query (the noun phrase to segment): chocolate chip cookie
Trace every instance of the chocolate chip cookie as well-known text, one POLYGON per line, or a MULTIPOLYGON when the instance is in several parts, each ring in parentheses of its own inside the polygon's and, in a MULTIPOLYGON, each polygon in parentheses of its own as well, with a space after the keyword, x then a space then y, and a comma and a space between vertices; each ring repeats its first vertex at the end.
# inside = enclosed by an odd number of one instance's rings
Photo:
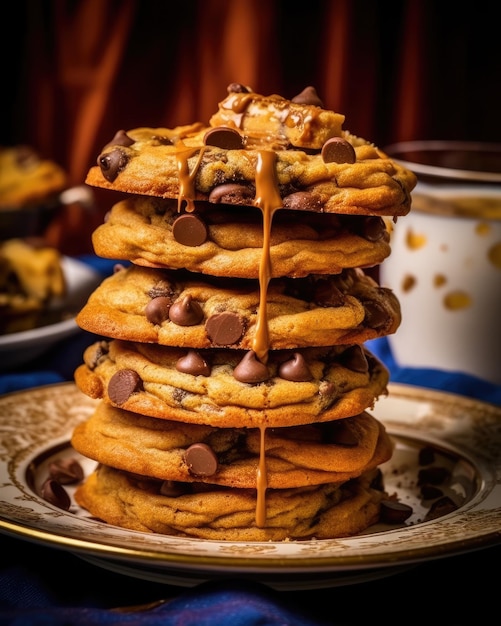
MULTIPOLYGON (((197 348, 230 347, 240 349, 251 349, 256 330, 260 297, 258 280, 230 280, 185 272, 155 269, 132 265, 126 268, 121 266, 93 292, 77 317, 77 322, 81 328, 98 335, 144 343, 197 348)), ((299 279, 281 278, 271 280, 267 293, 267 306, 270 349, 276 349, 341 344, 359 343, 395 332, 401 320, 399 304, 392 292, 378 286, 374 280, 358 269, 348 269, 337 275, 318 276, 314 275, 299 279)))
POLYGON ((277 427, 328 421, 357 414, 374 404, 374 399, 385 392, 388 379, 388 371, 369 351, 357 345, 272 351, 265 366, 252 351, 222 349, 196 350, 114 340, 110 342, 100 341, 86 348, 84 362, 75 372, 76 383, 85 394, 95 398, 103 398, 109 403, 133 412, 159 418, 223 427, 256 427, 262 425, 277 427))

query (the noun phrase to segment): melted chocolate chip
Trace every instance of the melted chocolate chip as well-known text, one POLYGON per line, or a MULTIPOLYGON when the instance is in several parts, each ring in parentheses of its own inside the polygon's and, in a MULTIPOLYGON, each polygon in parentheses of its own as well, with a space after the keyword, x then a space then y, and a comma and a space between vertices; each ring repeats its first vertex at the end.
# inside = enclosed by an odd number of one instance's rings
POLYGON ((199 303, 194 300, 191 295, 188 295, 172 304, 169 311, 169 319, 176 324, 180 326, 191 326, 196 325, 201 322, 204 316, 203 310, 199 303))
POLYGON ((365 353, 362 347, 358 345, 354 345, 345 350, 340 357, 340 363, 345 367, 353 371, 363 373, 367 373, 369 369, 369 364, 365 353))
POLYGON ((70 497, 62 485, 54 479, 48 478, 43 484, 41 488, 41 497, 52 504, 64 510, 69 510, 71 503, 70 497))
POLYGON ((208 130, 204 137, 204 145, 213 146, 228 150, 239 150, 244 148, 244 139, 237 130, 227 127, 216 127, 208 130))
POLYGON ((294 353, 292 358, 284 362, 279 366, 278 373, 281 378, 295 382, 304 382, 312 380, 313 377, 309 368, 304 358, 301 354, 296 352, 294 353))
POLYGON ((129 369, 123 369, 117 371, 111 378, 108 385, 108 396, 113 403, 117 405, 121 405, 126 402, 133 393, 142 389, 142 381, 139 375, 136 371, 129 369))
POLYGON ((319 97, 316 90, 313 86, 307 86, 301 93, 292 98, 292 102, 299 104, 312 105, 317 106, 323 108, 323 102, 319 97))
POLYGON ((49 464, 49 477, 57 482, 61 484, 72 484, 80 482, 84 477, 84 472, 82 467, 76 459, 72 458, 67 458, 65 459, 57 459, 49 464))
POLYGON ((196 375, 210 376, 211 370, 208 364, 197 351, 190 349, 184 357, 179 358, 176 364, 176 369, 181 372, 196 375))
POLYGON ((118 130, 111 142, 106 145, 104 149, 108 148, 108 147, 116 145, 120 145, 126 147, 128 147, 135 143, 135 140, 128 136, 124 130, 118 130))
POLYGON ((395 524, 402 523, 410 517, 413 511, 412 507, 400 502, 392 500, 385 500, 381 502, 381 520, 390 524, 395 524))
POLYGON ((103 357, 107 355, 109 351, 109 342, 105 340, 101 340, 103 341, 96 342, 86 354, 85 357, 85 362, 89 369, 94 370, 97 366, 103 357))
POLYGON ((119 174, 126 166, 128 162, 128 156, 119 150, 117 149, 109 153, 100 155, 96 161, 100 168, 104 178, 110 182, 114 182, 119 174))
POLYGON ((346 140, 340 137, 333 137, 326 141, 322 148, 321 154, 324 162, 327 163, 356 163, 356 155, 353 146, 346 140))
POLYGON ((380 468, 377 468, 376 473, 370 484, 370 487, 378 491, 384 492, 384 477, 383 473, 380 468))
POLYGON ((382 306, 375 301, 370 301, 368 300, 364 302, 365 314, 364 325, 365 325, 373 329, 378 329, 382 328, 388 324, 388 316, 386 312, 382 306))
POLYGON ((235 183, 228 183, 226 184, 218 185, 210 192, 208 201, 215 204, 222 203, 235 205, 252 205, 255 194, 253 187, 235 183))
POLYGON ((374 242, 378 241, 384 237, 387 231, 384 222, 382 218, 378 216, 368 216, 363 220, 362 231, 362 235, 366 240, 374 242))
POLYGON ((174 286, 166 279, 161 279, 149 290, 148 295, 151 298, 162 297, 160 296, 168 297, 172 299, 175 294, 174 286))
POLYGON ((227 90, 228 93, 252 93, 252 89, 251 88, 246 86, 239 83, 232 83, 228 85, 227 90))
POLYGON ((174 238, 177 242, 187 246, 194 247, 202 245, 207 240, 208 234, 208 228, 201 218, 190 213, 185 213, 176 218, 172 226, 172 230, 174 238))
POLYGON ((196 476, 212 476, 217 472, 218 462, 217 457, 212 449, 207 444, 201 443, 194 443, 185 451, 184 458, 190 473, 196 476))
POLYGON ((327 424, 328 428, 327 432, 328 434, 328 442, 345 447, 354 447, 358 445, 358 440, 350 428, 346 424, 342 418, 341 420, 336 420, 327 424))
POLYGON ((256 383, 263 382, 270 378, 267 366, 259 361, 253 351, 248 351, 238 365, 234 368, 233 375, 236 380, 246 383, 256 383))
POLYGON ((169 313, 172 302, 171 298, 167 296, 158 296, 148 302, 145 308, 145 316, 150 323, 157 325, 161 325, 165 320, 169 319, 169 313))
POLYGON ((213 344, 224 346, 232 345, 239 341, 244 333, 244 324, 240 316, 233 312, 224 312, 210 316, 206 322, 205 327, 208 336, 213 344))
POLYGON ((323 203, 320 197, 312 192, 303 191, 299 191, 284 196, 283 203, 284 208, 294 210, 304 210, 316 212, 321 212, 323 207, 323 203))
POLYGON ((172 141, 169 137, 161 135, 153 135, 151 139, 158 144, 163 145, 173 145, 172 141))
POLYGON ((321 279, 316 282, 313 300, 317 305, 327 307, 337 307, 341 306, 345 303, 345 299, 344 295, 330 279, 321 279))

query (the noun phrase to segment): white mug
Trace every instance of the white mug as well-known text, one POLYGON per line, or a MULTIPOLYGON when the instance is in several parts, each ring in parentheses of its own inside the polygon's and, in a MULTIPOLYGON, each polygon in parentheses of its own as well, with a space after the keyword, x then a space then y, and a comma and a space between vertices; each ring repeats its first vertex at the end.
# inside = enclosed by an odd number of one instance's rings
POLYGON ((463 372, 497 384, 501 384, 501 145, 457 142, 406 142, 387 147, 386 153, 416 173, 418 177, 410 213, 387 225, 390 230, 391 255, 379 267, 381 285, 392 289, 400 302, 403 321, 395 333, 388 338, 393 355, 399 366, 422 367, 463 372))

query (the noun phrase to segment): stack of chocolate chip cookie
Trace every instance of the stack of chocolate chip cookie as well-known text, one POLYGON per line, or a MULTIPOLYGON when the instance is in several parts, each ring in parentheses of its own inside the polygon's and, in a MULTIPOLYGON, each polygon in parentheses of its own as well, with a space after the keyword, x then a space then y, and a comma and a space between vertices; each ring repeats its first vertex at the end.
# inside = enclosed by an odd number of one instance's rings
POLYGON ((379 264, 391 253, 385 220, 407 214, 416 178, 371 144, 343 130, 344 116, 325 109, 311 86, 291 100, 275 95, 264 97, 239 84, 233 84, 208 124, 120 131, 103 150, 87 178, 87 184, 123 193, 92 238, 98 256, 117 260, 116 271, 96 289, 76 319, 82 328, 105 338, 87 348, 74 380, 84 394, 100 400, 94 415, 75 429, 71 443, 78 452, 97 461, 97 468, 76 491, 75 500, 97 518, 130 529, 208 539, 254 541, 342 537, 359 533, 379 519, 382 500, 387 499, 379 466, 392 456, 392 441, 382 425, 366 411, 387 388, 388 371, 364 346, 365 341, 395 332, 400 322, 399 304, 392 292, 379 286, 364 270, 379 264))

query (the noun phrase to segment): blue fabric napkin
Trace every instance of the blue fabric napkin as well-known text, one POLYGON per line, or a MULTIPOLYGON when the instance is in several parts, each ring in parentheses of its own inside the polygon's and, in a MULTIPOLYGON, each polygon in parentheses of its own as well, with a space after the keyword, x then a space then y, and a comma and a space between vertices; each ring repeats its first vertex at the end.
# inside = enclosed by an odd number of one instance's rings
MULTIPOLYGON (((37 606, 36 600, 33 607, 26 606, 25 596, 21 608, 0 612, 0 625, 19 626, 104 626, 108 625, 151 626, 226 626, 326 626, 333 623, 309 617, 304 609, 286 604, 277 593, 258 583, 247 581, 228 581, 203 583, 194 588, 181 591, 179 596, 164 603, 149 609, 138 611, 131 611, 85 607, 78 608, 72 607, 37 606)), ((0 576, 0 588, 4 585, 0 576)))

